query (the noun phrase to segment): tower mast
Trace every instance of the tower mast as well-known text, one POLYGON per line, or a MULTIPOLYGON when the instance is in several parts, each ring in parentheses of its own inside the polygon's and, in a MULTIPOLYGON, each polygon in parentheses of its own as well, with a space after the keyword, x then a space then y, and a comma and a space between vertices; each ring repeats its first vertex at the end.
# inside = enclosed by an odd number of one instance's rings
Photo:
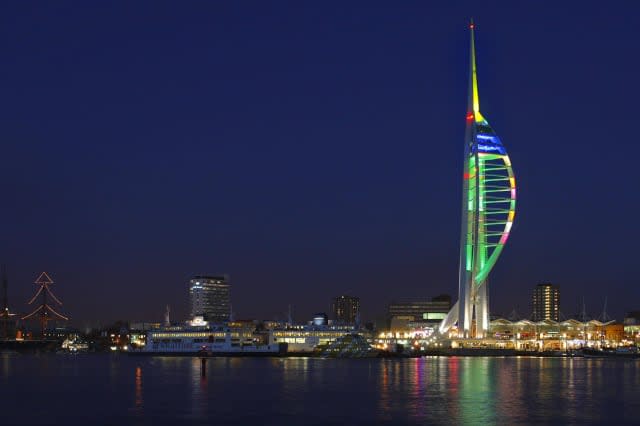
POLYGON ((8 308, 8 282, 6 270, 6 267, 3 263, 1 274, 2 274, 3 294, 3 306, 2 311, 6 313, 8 313, 9 309, 8 308))
POLYGON ((457 323, 458 336, 465 338, 482 338, 486 336, 489 326, 489 309, 488 276, 508 239, 515 215, 515 202, 516 198, 515 179, 509 157, 499 138, 480 111, 475 42, 475 25, 472 20, 469 25, 470 33, 470 50, 468 96, 465 126, 463 181, 460 242, 459 297, 458 301, 440 325, 439 332, 444 333, 457 323))
POLYGON ((22 317, 23 320, 29 319, 39 313, 38 317, 41 324, 42 337, 44 338, 48 322, 56 319, 65 320, 69 318, 57 312, 56 312, 48 302, 47 299, 47 294, 52 298, 55 303, 62 306, 62 303, 51 291, 50 287, 54 282, 46 272, 42 272, 34 283, 40 287, 34 296, 27 304, 31 304, 36 300, 39 295, 42 295, 42 300, 40 305, 36 309, 26 316, 22 317))

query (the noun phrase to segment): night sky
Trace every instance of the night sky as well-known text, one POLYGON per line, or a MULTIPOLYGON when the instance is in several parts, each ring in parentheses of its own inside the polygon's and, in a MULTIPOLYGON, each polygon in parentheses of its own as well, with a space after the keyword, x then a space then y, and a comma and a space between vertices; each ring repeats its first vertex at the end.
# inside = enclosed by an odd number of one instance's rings
POLYGON ((187 280, 195 273, 226 273, 231 276, 233 305, 237 318, 284 318, 291 303, 297 320, 306 320, 313 312, 330 310, 331 297, 344 293, 360 296, 365 320, 379 316, 392 299, 433 296, 446 291, 456 297, 464 125, 468 76, 468 18, 475 17, 481 110, 509 150, 518 184, 517 216, 511 237, 490 278, 492 312, 529 314, 532 286, 544 280, 561 285, 561 311, 569 317, 580 310, 583 296, 588 310, 597 317, 607 296, 609 314, 620 319, 627 310, 640 309, 640 282, 638 278, 639 142, 634 136, 638 123, 640 2, 624 2, 598 7, 582 3, 532 2, 530 8, 506 2, 476 2, 429 6, 424 2, 145 2, 3 2, 0 8, 0 203, 0 261, 8 266, 12 310, 25 311, 39 271, 47 270, 56 281, 53 288, 76 325, 115 319, 160 320, 168 303, 176 321, 187 315, 187 280))

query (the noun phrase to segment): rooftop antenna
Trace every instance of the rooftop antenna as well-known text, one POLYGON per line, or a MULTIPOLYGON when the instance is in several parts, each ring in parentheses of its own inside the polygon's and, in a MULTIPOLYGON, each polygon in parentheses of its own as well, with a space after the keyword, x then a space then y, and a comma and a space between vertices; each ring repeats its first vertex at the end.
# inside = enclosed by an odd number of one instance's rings
POLYGON ((605 296, 604 305, 602 314, 601 318, 602 322, 607 322, 611 320, 607 313, 607 296, 605 296))
POLYGON ((582 309, 581 316, 581 320, 584 322, 588 321, 587 320, 586 306, 584 296, 583 297, 582 309))
POLYGON ((171 325, 170 320, 170 306, 168 305, 166 305, 166 309, 165 313, 164 322, 165 327, 169 327, 171 325))
POLYGON ((292 307, 290 303, 288 306, 288 324, 291 325, 293 324, 292 309, 292 307))
POLYGON ((507 319, 511 321, 517 321, 519 318, 517 311, 515 306, 509 315, 507 319))
POLYGON ((235 317, 233 309, 232 304, 230 304, 230 310, 229 321, 232 322, 235 320, 235 317))

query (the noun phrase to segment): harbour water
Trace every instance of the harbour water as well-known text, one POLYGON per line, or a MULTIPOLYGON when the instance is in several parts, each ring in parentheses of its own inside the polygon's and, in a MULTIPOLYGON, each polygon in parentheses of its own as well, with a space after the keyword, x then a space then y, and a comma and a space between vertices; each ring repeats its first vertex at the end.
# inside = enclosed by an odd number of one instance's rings
POLYGON ((498 358, 435 357, 403 359, 230 358, 208 359, 206 377, 202 377, 199 358, 165 357, 134 357, 121 354, 35 355, 4 353, 0 355, 0 401, 2 424, 127 425, 199 424, 204 425, 250 425, 483 424, 637 424, 640 414, 640 360, 512 357, 498 358))

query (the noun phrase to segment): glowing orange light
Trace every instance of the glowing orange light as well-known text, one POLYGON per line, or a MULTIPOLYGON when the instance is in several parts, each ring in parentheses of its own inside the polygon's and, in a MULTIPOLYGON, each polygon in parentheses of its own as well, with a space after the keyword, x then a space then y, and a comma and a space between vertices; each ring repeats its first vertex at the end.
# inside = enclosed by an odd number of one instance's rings
POLYGON ((466 117, 467 120, 470 121, 474 119, 474 114, 472 113, 468 113, 466 117))

